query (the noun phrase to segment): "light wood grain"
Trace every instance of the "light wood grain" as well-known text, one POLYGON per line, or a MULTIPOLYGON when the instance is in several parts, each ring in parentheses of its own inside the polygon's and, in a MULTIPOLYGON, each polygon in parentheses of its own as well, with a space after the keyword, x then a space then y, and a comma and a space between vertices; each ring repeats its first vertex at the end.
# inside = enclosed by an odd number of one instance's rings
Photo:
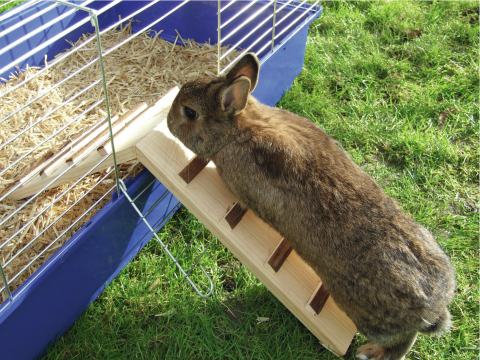
MULTIPOLYGON (((61 149, 59 153, 56 154, 57 158, 54 162, 44 168, 40 175, 45 178, 57 172, 57 170, 64 166, 67 159, 68 159, 77 152, 81 150, 85 146, 103 132, 107 130, 108 124, 107 119, 103 119, 100 123, 95 125, 96 129, 88 135, 82 139, 77 141, 73 141, 69 144, 61 149)), ((118 116, 116 116, 111 119, 113 124, 118 120, 118 116)))
MULTIPOLYGON (((69 151, 63 158, 67 158, 62 162, 68 163, 70 166, 72 163, 76 164, 88 153, 95 149, 99 142, 102 141, 102 138, 108 137, 108 120, 100 133, 91 134, 76 146, 69 151)), ((117 115, 111 118, 112 127, 116 129, 124 125, 117 115)), ((44 176, 47 174, 43 171, 42 176, 44 176)))
MULTIPOLYGON (((149 107, 145 102, 138 104, 132 109, 120 117, 118 121, 113 122, 112 118, 112 131, 114 138, 122 131, 128 126, 128 123, 137 117, 145 110, 149 107)), ((66 160, 67 163, 72 162, 76 164, 82 158, 85 153, 89 152, 93 149, 97 149, 99 146, 103 146, 104 143, 110 141, 110 134, 107 122, 107 126, 102 133, 99 134, 93 139, 81 150, 77 152, 70 158, 66 160)), ((106 154, 100 154, 105 156, 106 154)))
MULTIPOLYGON (((135 145, 144 137, 151 132, 153 128, 166 119, 172 103, 179 90, 176 86, 151 106, 142 112, 124 126, 125 131, 118 132, 114 137, 114 142, 117 164, 133 160, 137 158, 135 145)), ((102 149, 104 149, 103 156, 99 151, 95 151, 77 164, 68 163, 64 162, 53 174, 44 177, 38 176, 22 187, 20 187, 9 195, 9 198, 16 200, 31 196, 46 186, 49 189, 80 178, 85 175, 100 171, 108 168, 114 165, 112 153, 112 148, 109 140, 102 149), (106 155, 110 155, 108 159, 92 170, 92 167, 99 163, 106 155), (58 176, 67 169, 67 171, 50 185, 48 184, 58 176)))
MULTIPOLYGON (((114 137, 114 143, 115 149, 120 148, 127 148, 136 145, 138 141, 150 132, 161 122, 166 119, 172 103, 176 96, 179 90, 178 87, 174 87, 156 102, 142 113, 127 124, 128 125, 114 137)), ((103 154, 108 154, 112 152, 111 142, 107 141, 101 148, 97 149, 100 155, 103 154)))
MULTIPOLYGON (((114 165, 112 155, 96 168, 92 170, 93 167, 103 159, 96 151, 76 166, 70 166, 66 163, 55 173, 49 177, 43 178, 39 176, 34 179, 26 185, 17 189, 8 196, 10 199, 17 200, 25 198, 34 194, 39 191, 52 181, 56 176, 70 167, 70 169, 58 179, 46 188, 49 189, 78 179, 86 174, 91 174, 108 168, 114 165)), ((135 146, 130 146, 129 148, 117 151, 116 153, 117 163, 122 163, 137 159, 135 146)))
POLYGON ((328 349, 338 355, 345 354, 356 331, 354 323, 336 306, 330 296, 319 315, 313 316, 305 307, 320 280, 311 268, 305 264, 295 251, 291 253, 277 273, 272 274, 263 266, 282 238, 278 233, 260 220, 249 210, 235 228, 231 230, 219 223, 237 200, 227 191, 218 175, 214 164, 210 163, 186 186, 181 184, 177 175, 195 155, 170 134, 165 121, 137 144, 137 157, 184 205, 268 288, 328 349))
MULTIPOLYGON (((47 176, 52 174, 61 167, 72 154, 79 150, 99 133, 106 129, 108 125, 105 118, 84 131, 90 133, 83 138, 79 137, 74 140, 70 141, 59 149, 56 153, 52 153, 41 162, 33 168, 25 175, 16 182, 24 186, 37 176, 47 177, 47 176)), ((114 117, 112 122, 118 119, 118 117, 114 117)))

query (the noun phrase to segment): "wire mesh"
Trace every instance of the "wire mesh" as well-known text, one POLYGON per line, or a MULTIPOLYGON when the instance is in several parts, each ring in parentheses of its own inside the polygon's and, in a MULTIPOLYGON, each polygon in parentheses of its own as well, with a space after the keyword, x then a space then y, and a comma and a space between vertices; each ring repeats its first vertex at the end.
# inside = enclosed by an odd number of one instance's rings
MULTIPOLYGON (((296 33, 289 33, 287 38, 283 37, 287 35, 286 32, 293 26, 302 22, 308 22, 311 17, 315 16, 314 12, 320 2, 319 0, 312 3, 307 2, 308 0, 302 2, 273 0, 268 2, 262 7, 250 16, 238 24, 233 20, 237 19, 237 14, 242 13, 250 8, 256 2, 249 2, 233 16, 227 19, 221 19, 219 15, 218 25, 219 33, 219 42, 231 41, 235 39, 234 43, 230 49, 222 54, 219 52, 219 61, 227 56, 235 49, 244 49, 228 65, 218 72, 221 76, 233 64, 237 62, 240 58, 248 52, 254 51, 258 58, 266 57, 266 50, 272 53, 275 52, 275 45, 281 42, 285 42, 296 33), (253 28, 245 35, 238 40, 235 36, 249 24, 253 28), (253 26, 252 20, 258 19, 257 25, 253 26), (295 15, 291 21, 288 21, 292 15, 295 15), (271 35, 269 39, 267 35, 271 35)), ((232 5, 228 4, 225 7, 232 5)))

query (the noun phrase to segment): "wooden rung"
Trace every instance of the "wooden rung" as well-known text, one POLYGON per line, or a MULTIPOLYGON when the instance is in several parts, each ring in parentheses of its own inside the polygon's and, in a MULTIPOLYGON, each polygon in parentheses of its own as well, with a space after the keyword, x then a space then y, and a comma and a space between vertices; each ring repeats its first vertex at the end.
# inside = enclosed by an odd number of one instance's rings
POLYGON ((45 165, 48 161, 50 159, 55 155, 53 152, 50 152, 41 163, 38 164, 33 168, 25 175, 15 183, 19 183, 23 186, 29 181, 35 177, 35 176, 39 176, 44 169, 45 169, 46 165, 45 165))
POLYGON ((247 210, 242 207, 237 203, 235 203, 233 207, 229 210, 225 216, 221 221, 222 224, 226 227, 232 231, 235 227, 241 220, 247 211, 247 210))
POLYGON ((318 315, 322 310, 330 295, 328 291, 325 288, 322 283, 319 283, 319 284, 310 298, 307 303, 305 307, 312 315, 318 315))
POLYGON ((195 156, 182 171, 178 174, 179 178, 179 179, 185 186, 189 184, 207 165, 210 162, 198 156, 195 156))
POLYGON ((267 261, 264 265, 270 272, 274 274, 278 272, 286 260, 290 253, 291 253, 292 249, 289 243, 288 243, 283 237, 278 245, 272 253, 267 261))

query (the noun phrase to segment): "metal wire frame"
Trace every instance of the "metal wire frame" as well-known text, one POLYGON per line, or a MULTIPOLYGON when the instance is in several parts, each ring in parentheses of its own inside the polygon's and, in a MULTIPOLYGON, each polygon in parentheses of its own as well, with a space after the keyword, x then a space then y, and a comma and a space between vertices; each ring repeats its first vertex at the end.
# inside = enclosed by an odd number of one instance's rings
MULTIPOLYGON (((20 57, 14 61, 6 65, 0 69, 0 74, 15 66, 16 64, 21 62, 28 58, 39 51, 39 50, 44 48, 48 46, 56 41, 65 37, 65 35, 83 25, 90 20, 88 17, 81 20, 75 24, 70 26, 69 28, 61 32, 47 41, 43 42, 39 45, 30 51, 20 57)), ((115 0, 106 4, 109 4, 105 6, 100 10, 96 13, 99 15, 104 12, 108 10, 122 1, 123 0, 115 0)))
MULTIPOLYGON (((88 1, 80 5, 74 5, 79 9, 88 11, 96 30, 98 48, 100 65, 101 65, 102 80, 104 87, 104 98, 106 105, 110 136, 112 148, 112 153, 106 156, 97 164, 91 169, 92 171, 111 155, 113 156, 114 168, 116 176, 116 187, 120 196, 119 183, 119 177, 115 154, 113 139, 113 133, 111 123, 105 74, 103 63, 101 43, 100 40, 98 19, 96 11, 85 8, 81 5, 90 3, 92 1, 88 1)), ((52 138, 74 122, 82 118, 86 113, 100 104, 104 100, 99 100, 92 105, 78 117, 63 126, 36 147, 30 150, 27 154, 20 158, 0 173, 3 174, 10 168, 23 159, 44 143, 52 138)), ((28 222, 5 242, 0 247, 0 249, 5 246, 17 235, 33 222, 47 210, 50 208, 70 190, 82 180, 90 171, 88 172, 64 192, 53 202, 35 217, 28 222)), ((2 220, 0 227, 28 204, 50 185, 75 165, 72 165, 55 177, 50 183, 34 196, 28 200, 12 213, 2 220)), ((11 258, 4 266, 7 266, 33 243, 42 234, 63 216, 65 212, 60 216, 33 239, 20 251, 11 258)), ((4 288, 7 288, 7 294, 11 302, 13 298, 6 278, 2 266, 0 266, 0 271, 4 284, 4 288)), ((39 253, 33 260, 11 279, 12 282, 21 275, 40 255, 39 253)), ((42 254, 52 246, 64 233, 59 236, 42 251, 42 254)), ((90 155, 94 150, 94 148, 82 155, 80 161, 90 155)), ((90 193, 98 184, 90 189, 87 193, 90 193)), ((75 205, 72 205, 67 211, 71 209, 75 205)), ((66 13, 71 14, 76 10, 66 13)), ((88 213, 87 211, 81 217, 88 213)), ((69 6, 72 4, 64 4, 69 6)), ((52 24, 48 23, 49 27, 52 24)), ((78 223, 78 220, 73 223, 78 223)))
MULTIPOLYGON (((15 161, 0 172, 0 176, 4 174, 4 173, 24 159, 27 156, 37 149, 42 145, 51 139, 71 125, 83 118, 86 114, 95 108, 95 107, 103 102, 103 100, 99 100, 91 105, 85 110, 80 114, 72 120, 56 130, 52 134, 42 141, 36 146, 32 148, 22 156, 15 161)), ((7 196, 5 195, 0 199, 3 199, 7 196)), ((0 227, 4 223, 0 222, 0 227)))
POLYGON ((228 4, 221 9, 220 12, 223 12, 224 11, 236 2, 238 1, 236 0, 232 0, 228 2, 228 4))
MULTIPOLYGON (((311 4, 313 0, 310 0, 310 2, 306 4, 301 5, 299 8, 302 9, 308 9, 308 5, 310 5, 311 4)), ((288 0, 276 0, 280 3, 284 3, 288 0)))
MULTIPOLYGON (((1 120, 0 119, 0 124, 8 119, 34 102, 44 97, 51 91, 67 81, 71 78, 95 63, 100 60, 100 57, 91 61, 56 84, 51 88, 28 102, 18 109, 1 120)), ((191 0, 186 0, 160 18, 149 24, 123 41, 114 46, 103 53, 103 56, 105 56, 139 35, 172 13, 191 0)), ((44 143, 44 141, 24 155, 15 162, 0 172, 0 176, 4 174, 6 171, 19 162, 44 143)), ((148 8, 158 1, 156 1, 149 4, 138 11, 123 19, 108 28, 109 29, 114 28, 123 22, 129 20, 134 14, 138 14, 140 11, 148 8)), ((110 134, 111 136, 111 122, 108 103, 108 95, 106 95, 107 108, 110 134)), ((102 75, 104 86, 104 93, 107 94, 106 89, 105 73, 103 69, 103 63, 101 60, 102 66, 102 75)), ((96 30, 99 48, 101 50, 99 27, 96 26, 97 32, 96 30)), ((91 14, 96 18, 103 11, 99 11, 91 14)), ((11 90, 0 95, 0 99, 13 90, 11 90)), ((59 132, 48 138, 46 141, 50 140, 50 139, 59 132)), ((73 6, 79 7, 78 5, 67 3, 73 6)), ((81 45, 75 49, 75 51, 81 48, 81 45)), ((57 0, 60 4, 65 2, 57 0)), ((25 81, 18 85, 22 85, 26 83, 25 81)), ((40 49, 38 47, 33 50, 40 49)), ((114 146, 112 141, 112 143, 112 149, 114 146)), ((117 0, 118 3, 121 0, 117 0)), ((108 6, 109 9, 112 6, 108 6)), ((69 53, 73 55, 73 52, 69 53)), ((36 77, 32 77, 30 80, 36 77)), ((18 86, 14 87, 18 89, 18 86)), ((67 100, 71 102, 71 99, 67 100)), ((102 52, 99 50, 101 55, 102 52)))
MULTIPOLYGON (((292 21, 280 32, 274 36, 274 39, 281 36, 284 33, 289 29, 295 24, 303 18, 305 14, 306 14, 316 6, 320 1, 321 0, 317 0, 316 2, 312 4, 309 8, 307 8, 305 12, 300 15, 292 21)), ((292 11, 286 16, 280 20, 277 24, 279 24, 282 22, 294 12, 292 11)), ((265 44, 258 52, 262 52, 268 45, 269 44, 265 44)), ((303 7, 301 6, 307 1, 304 1, 304 2, 296 7, 295 10, 303 7)), ((290 34, 290 37, 294 35, 295 34, 290 34)), ((304 20, 308 21, 308 18, 304 20)))
MULTIPOLYGON (((272 27, 264 32, 252 43, 248 46, 231 62, 218 73, 223 74, 228 69, 256 45, 268 34, 272 32, 272 40, 270 40, 261 48, 257 51, 257 55, 261 53, 270 45, 272 48, 272 54, 274 51, 274 41, 279 37, 287 30, 305 16, 309 11, 314 9, 320 1, 318 0, 309 7, 294 20, 287 25, 282 31, 276 34, 274 33, 277 26, 278 26, 299 9, 308 1, 306 0, 296 6, 286 15, 278 21, 276 21, 276 14, 282 10, 292 2, 291 0, 282 5, 279 9, 275 8, 273 13, 265 19, 233 46, 226 52, 222 56, 219 51, 219 61, 225 57, 236 48, 238 48, 242 43, 271 18, 275 17, 275 21, 272 27)), ((289 38, 294 35, 290 34, 289 38)), ((238 32, 238 28, 234 30, 238 32)), ((309 17, 305 19, 308 21, 309 17)))
MULTIPOLYGON (((47 68, 47 66, 37 72, 31 77, 22 81, 18 84, 7 91, 0 95, 0 99, 4 96, 24 85, 41 75, 51 67, 64 60, 94 40, 95 38, 91 37, 64 54, 56 58, 49 63, 47 68)), ((150 2, 142 8, 124 18, 116 22, 99 33, 102 35, 108 31, 115 28, 124 22, 129 20, 141 12, 147 9, 155 4, 161 0, 155 0, 150 2)), ((22 61, 28 58, 24 56, 20 58, 22 60, 17 60, 4 67, 5 70, 12 67, 12 64, 14 64, 18 61, 22 61)), ((46 46, 42 46, 36 48, 29 52, 29 56, 30 56, 37 51, 46 46)), ((85 19, 80 22, 81 24, 77 26, 80 23, 75 24, 74 29, 86 23, 89 19, 85 19)), ((98 15, 109 9, 112 6, 108 6, 98 11, 98 15)), ((62 36, 66 34, 72 30, 70 27, 69 30, 66 30, 61 33, 62 36)), ((47 42, 45 43, 49 44, 52 42, 47 42)), ((84 68, 78 70, 80 71, 84 69, 84 68)), ((108 55, 105 52, 104 55, 108 55)), ((115 4, 119 2, 117 1, 115 4)), ((1 73, 3 69, 0 72, 1 73)))
MULTIPOLYGON (((195 262, 187 272, 181 266, 178 261, 181 257, 187 248, 191 246, 193 242, 198 236, 203 229, 196 234, 189 244, 185 248, 182 252, 179 257, 174 257, 172 253, 168 249, 166 245, 162 241, 156 232, 149 223, 146 218, 146 215, 142 214, 129 195, 126 187, 123 181, 120 181, 121 190, 126 198, 130 203, 138 214, 142 220, 149 229, 162 248, 167 254, 190 284, 197 293, 199 295, 204 298, 208 297, 212 294, 213 290, 213 283, 210 277, 205 270, 202 265, 198 265, 201 270, 207 279, 210 285, 210 289, 207 293, 203 293, 199 290, 195 284, 189 276, 190 273, 196 265, 197 265, 201 258, 211 245, 215 239, 214 237, 210 243, 209 243, 203 253, 199 256, 195 262)), ((168 242, 172 241, 170 239, 168 242)))
MULTIPOLYGON (((56 23, 73 14, 73 13, 77 11, 73 9, 73 10, 68 11, 54 19, 36 28, 36 29, 24 36, 19 38, 3 48, 4 49, 0 49, 0 55, 4 53, 33 36, 42 31, 46 29, 56 23)), ((95 0, 88 0, 81 4, 83 5, 87 5, 93 2, 95 0)))
MULTIPOLYGON (((84 198, 93 190, 103 182, 113 171, 113 168, 105 175, 91 188, 83 195, 78 199, 53 221, 41 231, 27 244, 18 252, 7 261, 3 266, 6 267, 20 255, 24 251, 28 248, 42 235, 62 217, 77 204, 84 198)), ((28 222, 29 226, 31 224, 54 205, 57 201, 64 196, 58 198, 33 218, 28 222)), ((1 249, 8 244, 14 237, 20 233, 19 229, 15 234, 10 237, 6 242, 1 245, 1 249)), ((70 190, 81 181, 77 181, 71 186, 67 189, 70 190)))
POLYGON ((276 27, 276 23, 277 5, 277 1, 275 0, 274 4, 273 21, 272 37, 271 46, 271 51, 273 54, 274 48, 275 33, 276 27))
MULTIPOLYGON (((217 16, 218 14, 217 21, 217 51, 218 55, 217 66, 217 73, 218 77, 220 75, 221 67, 221 57, 220 59, 221 51, 221 11, 222 13, 221 4, 221 0, 218 0, 218 9, 217 16)), ((231 4, 232 3, 228 4, 231 5, 231 4)))
MULTIPOLYGON (((33 196, 12 213, 2 220, 0 227, 7 221, 22 209, 34 199, 42 192, 45 190, 59 178, 73 167, 74 165, 72 164, 41 189, 37 194, 33 196)), ((13 297, 10 290, 8 286, 8 282, 5 276, 2 266, 0 262, 0 274, 4 282, 4 285, 7 289, 7 294, 10 301, 12 301, 13 297)), ((31 262, 25 266, 14 278, 10 279, 11 283, 33 263, 31 262)), ((110 156, 111 154, 107 155, 98 163, 91 169, 92 171, 110 156)), ((66 194, 73 186, 62 193, 52 204, 52 205, 66 194)), ((80 161, 87 157, 92 152, 87 152, 81 156, 80 161)), ((88 172, 78 180, 74 185, 75 185, 86 177, 90 172, 88 172)), ((57 238, 53 240, 52 244, 56 242, 64 234, 60 234, 57 238)), ((19 231, 24 231, 25 227, 30 225, 31 221, 26 224, 19 231)), ((13 239, 13 236, 2 245, 2 247, 8 243, 13 239)), ((45 249, 45 251, 49 249, 50 245, 45 249)), ((81 217, 82 217, 87 213, 85 212, 81 217)), ((14 236, 19 233, 18 230, 14 236)), ((21 253, 26 247, 20 251, 21 253)), ((36 256, 35 260, 38 258, 36 256)))
MULTIPOLYGON (((100 40, 100 35, 126 21, 148 8, 159 0, 148 4, 129 16, 122 19, 101 32, 99 31, 98 20, 98 15, 106 9, 104 8, 99 11, 95 11, 80 5, 71 4, 61 0, 57 0, 57 5, 60 4, 71 6, 81 10, 88 11, 92 22, 96 29, 97 41, 99 53, 99 57, 91 61, 78 70, 62 80, 47 91, 41 94, 26 104, 21 108, 0 121, 1 123, 36 101, 40 99, 49 92, 80 72, 98 61, 100 62, 102 74, 102 78, 97 80, 61 104, 38 120, 27 129, 22 130, 22 133, 16 135, 1 145, 0 149, 7 145, 31 128, 39 124, 56 111, 70 102, 87 90, 102 81, 106 98, 98 101, 91 106, 76 118, 63 126, 55 132, 39 145, 32 149, 33 151, 56 135, 70 125, 81 118, 89 111, 96 107, 105 100, 107 108, 107 120, 109 124, 110 137, 112 140, 111 121, 108 103, 108 94, 105 87, 106 81, 102 55, 105 56, 116 49, 150 28, 188 2, 189 0, 183 2, 157 20, 149 24, 139 31, 106 51, 102 51, 100 40)), ((105 198, 105 196, 115 189, 125 191, 126 189, 123 181, 128 175, 122 179, 119 178, 117 169, 112 169, 94 186, 59 216, 39 234, 9 260, 4 266, 8 266, 11 262, 28 248, 46 231, 52 226, 74 206, 77 204, 94 189, 108 176, 115 170, 116 170, 116 184, 68 227, 68 228, 59 235, 40 253, 36 256, 19 272, 8 282, 6 278, 0 262, 0 274, 4 284, 0 291, 6 290, 9 300, 14 300, 8 283, 14 281, 23 273, 41 256, 49 249, 87 214, 105 198)), ((59 200, 65 196, 69 191, 110 156, 116 157, 114 147, 111 154, 107 155, 72 185, 55 199, 51 204, 29 221, 5 242, 0 247, 0 249, 12 241, 12 239, 29 226, 59 200)), ((213 283, 203 267, 198 265, 210 283, 210 288, 209 292, 205 294, 200 292, 193 282, 188 276, 198 263, 213 241, 212 241, 197 259, 186 273, 178 262, 179 258, 175 259, 170 252, 166 251, 179 269, 199 295, 205 297, 210 296, 213 290, 213 283)), ((48 188, 58 179, 75 165, 73 164, 59 174, 32 197, 23 204, 14 212, 2 220, 0 226, 4 224, 27 205, 37 197, 40 193, 48 188)), ((91 38, 79 46, 48 64, 51 67, 58 62, 62 61, 94 39, 91 38)), ((4 96, 37 77, 48 68, 46 63, 45 68, 36 73, 34 76, 21 82, 7 92, 2 94, 0 98, 4 96)), ((146 222, 145 218, 161 200, 168 194, 167 190, 141 218, 146 222)), ((3 199, 23 184, 19 184, 0 197, 3 199)), ((79 137, 76 141, 76 143, 96 129, 92 128, 79 137)), ((155 230, 147 223, 154 237, 158 238, 156 232, 162 224, 159 224, 155 230)), ((80 162, 91 154, 95 149, 83 154, 77 161, 80 162)), ((6 172, 10 168, 26 157, 24 156, 22 158, 10 165, 8 169, 4 169, 2 174, 6 172)), ((80 26, 78 22, 74 27, 66 30, 71 31, 80 26)), ((30 179, 27 178, 23 183, 31 179, 37 173, 33 173, 30 179)), ((56 160, 59 156, 50 159, 50 163, 56 160)), ((38 51, 41 47, 37 47, 30 52, 38 51)), ((195 236, 187 247, 191 245, 197 236, 195 236)), ((80 21, 82 25, 89 19, 80 21)), ((134 207, 138 210, 133 202, 131 202, 134 207)), ((114 158, 114 164, 116 167, 116 161, 114 158)), ((109 8, 114 5, 110 4, 109 8)), ((64 35, 66 31, 61 34, 64 35)), ((31 152, 26 155, 27 157, 31 152)))
MULTIPOLYGON (((58 5, 56 4, 55 3, 38 12, 31 16, 27 17, 27 18, 16 23, 12 26, 8 28, 8 29, 1 32, 0 33, 0 38, 4 36, 10 32, 26 24, 32 20, 34 18, 40 16, 56 7, 58 5)), ((12 0, 7 3, 0 5, 0 7, 1 7, 17 0, 12 0)))
MULTIPOLYGON (((59 235, 44 249, 36 256, 19 272, 11 279, 10 278, 10 283, 14 281, 24 272, 40 257, 57 242, 62 237, 80 221, 107 196, 114 190, 116 189, 116 184, 115 184, 103 195, 88 209, 80 216, 66 229, 59 235)), ((113 172, 113 168, 94 186, 87 192, 78 199, 63 213, 56 218, 54 222, 44 229, 42 233, 48 229, 52 225, 57 221, 67 212, 74 206, 82 200, 95 188, 113 172)), ((0 292, 6 289, 9 296, 10 301, 13 300, 10 289, 4 285, 0 290, 0 292)), ((133 173, 137 169, 134 167, 122 178, 125 179, 133 173)), ((4 284, 9 284, 6 280, 5 276, 2 272, 2 276, 4 280, 4 284)), ((109 157, 109 154, 102 161, 95 165, 96 167, 109 157)), ((36 237, 38 238, 41 234, 36 237)), ((27 247, 31 244, 29 243, 27 247)))
MULTIPOLYGON (((106 89, 106 85, 105 72, 103 67, 102 52, 100 38, 100 33, 98 23, 98 16, 102 11, 95 12, 81 6, 57 0, 58 3, 76 7, 89 12, 95 24, 97 42, 99 49, 99 57, 91 61, 73 73, 68 76, 48 90, 41 94, 0 121, 0 124, 5 121, 37 100, 42 98, 51 91, 96 62, 100 60, 106 106, 107 110, 107 115, 115 169, 116 175, 116 181, 118 181, 118 172, 113 140, 110 112, 108 102, 108 93, 106 89)), ((81 118, 85 113, 98 105, 102 101, 98 101, 78 117, 55 132, 49 137, 0 172, 0 176, 22 160, 46 142, 73 123, 81 118)), ((115 46, 104 52, 104 56, 108 54, 137 36, 157 23, 169 15, 188 2, 190 0, 186 0, 176 7, 155 21, 151 23, 138 32, 129 37, 115 46)), ((136 14, 152 5, 151 3, 134 13, 111 26, 109 29, 116 27, 121 23, 128 20, 136 14)), ((37 196, 34 196, 8 217, 10 218, 37 196)), ((15 187, 10 189, 8 193, 4 194, 3 199, 23 184, 19 184, 15 187)), ((8 219, 4 219, 0 224, 1 226, 8 219)), ((0 98, 8 94, 4 93, 0 98)), ((76 50, 80 49, 82 47, 77 47, 76 50)), ((64 103, 72 100, 71 98, 64 103)), ((59 176, 63 175, 63 171, 59 176)), ((25 82, 19 85, 25 84, 25 82)), ((49 185, 54 182, 52 181, 49 185)))
POLYGON ((222 24, 220 25, 220 29, 224 28, 226 26, 235 19, 242 14, 251 7, 257 3, 257 1, 250 1, 248 5, 247 5, 239 11, 235 13, 232 17, 222 24))
MULTIPOLYGON (((59 195, 53 202, 34 217, 27 222, 23 227, 19 229, 8 239, 4 243, 0 245, 0 249, 7 245, 11 240, 28 226, 33 223, 36 219, 46 212, 49 209, 57 202, 61 199, 72 189, 85 178, 83 177, 80 178, 66 190, 59 195)), ((107 155, 90 169, 87 173, 91 173, 108 158, 111 154, 107 155)), ((62 172, 62 174, 58 175, 48 186, 59 178, 65 172, 62 172)), ((3 221, 2 224, 9 220, 13 215, 11 215, 3 221)), ((64 171, 67 171, 73 167, 71 167, 64 171)), ((27 201, 24 205, 30 202, 31 201, 27 201)), ((18 211, 14 212, 17 213, 18 211)))
MULTIPOLYGON (((285 8, 289 3, 294 2, 291 0, 285 4, 277 10, 275 7, 274 12, 263 20, 246 35, 222 55, 219 51, 219 62, 229 54, 237 48, 248 38, 256 31, 268 21, 274 17, 277 13, 285 8)), ((238 31, 248 22, 245 21, 224 38, 218 41, 219 43, 224 41, 226 37, 228 39, 232 35, 238 31)), ((259 41, 271 31, 273 27, 268 30, 255 42, 246 50, 249 50, 259 41)), ((219 72, 220 74, 224 72, 230 65, 229 63, 223 70, 219 72)), ((230 63, 232 64, 236 62, 236 60, 240 58, 240 56, 230 63)), ((248 51, 244 51, 242 55, 245 53, 248 51)))
MULTIPOLYGON (((0 124, 7 120, 34 102, 42 98, 52 90, 64 83, 80 72, 91 66, 99 60, 98 58, 92 60, 76 71, 69 75, 49 89, 28 102, 18 109, 1 120, 0 119, 0 124)), ((192 0, 186 0, 158 19, 154 21, 111 48, 103 52, 103 56, 106 56, 150 28, 187 3, 192 0)), ((101 35, 107 30, 111 30, 140 12, 145 9, 146 9, 161 0, 155 0, 145 6, 145 7, 117 22, 98 34, 97 36, 101 35)), ((48 69, 46 67, 34 76, 24 81, 0 95, 0 99, 16 89, 37 77, 42 73, 48 69)), ((92 37, 71 51, 67 53, 70 56, 88 43, 94 39, 92 37)), ((13 62, 0 70, 0 73, 12 67, 17 61, 21 61, 28 57, 22 56, 20 59, 13 62)), ((65 35, 67 33, 73 30, 77 27, 84 24, 89 19, 81 21, 68 31, 64 30, 61 34, 65 35)), ((49 64, 50 68, 59 61, 67 58, 62 56, 60 59, 56 60, 49 64)), ((34 53, 45 46, 43 44, 28 53, 34 53)), ((101 11, 96 11, 97 16, 103 12, 103 7, 101 11)), ((112 3, 117 3, 123 0, 117 0, 112 3)), ((109 3, 108 8, 112 7, 111 3, 109 3)), ((44 43, 50 43, 48 41, 44 43)))
MULTIPOLYGON (((257 17, 273 3, 277 1, 273 0, 272 0, 268 2, 268 3, 258 10, 239 25, 227 35, 220 40, 224 43, 229 38, 242 28, 244 26, 257 17)), ((276 10, 275 8, 274 14, 276 14, 276 10)), ((225 24, 221 26, 223 27, 225 24)), ((231 20, 234 18, 230 19, 231 20)))
MULTIPOLYGON (((52 203, 36 216, 28 222, 5 242, 0 247, 0 249, 7 245, 11 240, 28 226, 34 222, 35 220, 49 209, 59 200, 64 197, 67 193, 90 173, 94 171, 101 164, 110 157, 110 153, 96 164, 82 177, 56 198, 52 203)), ((39 237, 55 223, 74 206, 85 197, 104 180, 104 179, 114 171, 113 169, 107 174, 101 180, 82 196, 63 213, 33 239, 12 258, 5 264, 3 266, 8 266, 12 260, 18 256, 30 246, 39 237)), ((0 272, 5 285, 0 291, 0 292, 7 286, 7 294, 10 300, 13 300, 6 278, 1 264, 0 265, 0 272)), ((62 233, 53 240, 51 244, 44 249, 33 261, 37 259, 40 256, 62 237, 64 233, 62 233)), ((13 281, 25 271, 34 262, 30 262, 19 272, 9 282, 13 281)), ((38 193, 40 193, 53 182, 71 168, 70 167, 60 174, 50 183, 43 189, 38 193)), ((91 207, 77 219, 77 220, 82 218, 94 207, 91 207)), ((134 170, 134 167, 124 178, 128 177, 134 170)), ((106 194, 110 193, 110 191, 116 188, 115 184, 106 194)), ((82 158, 88 156, 86 153, 82 158)), ((107 195, 105 195, 100 198, 102 199, 107 195)), ((73 223, 76 224, 78 220, 73 223)))
POLYGON ((100 82, 102 79, 100 78, 95 81, 62 103, 55 108, 50 111, 31 124, 29 125, 19 132, 17 134, 0 145, 0 150, 19 137, 27 131, 33 127, 37 125, 43 121, 51 115, 75 99, 100 82))

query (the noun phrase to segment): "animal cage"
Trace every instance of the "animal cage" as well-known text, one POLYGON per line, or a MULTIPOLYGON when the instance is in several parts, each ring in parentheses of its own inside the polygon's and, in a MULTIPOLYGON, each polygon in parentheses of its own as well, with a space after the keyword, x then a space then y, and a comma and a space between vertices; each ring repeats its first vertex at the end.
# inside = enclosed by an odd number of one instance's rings
POLYGON ((0 15, 0 232, 0 302, 0 358, 5 359, 30 359, 43 355, 47 345, 63 334, 79 316, 151 238, 156 238, 182 274, 200 296, 209 296, 214 288, 207 271, 201 266, 201 258, 212 242, 208 242, 190 265, 181 261, 182 255, 192 247, 193 238, 179 255, 170 253, 168 246, 172 239, 162 239, 156 234, 182 204, 147 170, 137 161, 134 145, 165 117, 177 90, 171 88, 203 74, 222 74, 246 52, 255 52, 260 60, 261 67, 259 83, 253 95, 263 103, 273 105, 280 99, 302 69, 309 23, 321 15, 322 9, 317 2, 279 1, 102 1, 30 0, 0 15))

